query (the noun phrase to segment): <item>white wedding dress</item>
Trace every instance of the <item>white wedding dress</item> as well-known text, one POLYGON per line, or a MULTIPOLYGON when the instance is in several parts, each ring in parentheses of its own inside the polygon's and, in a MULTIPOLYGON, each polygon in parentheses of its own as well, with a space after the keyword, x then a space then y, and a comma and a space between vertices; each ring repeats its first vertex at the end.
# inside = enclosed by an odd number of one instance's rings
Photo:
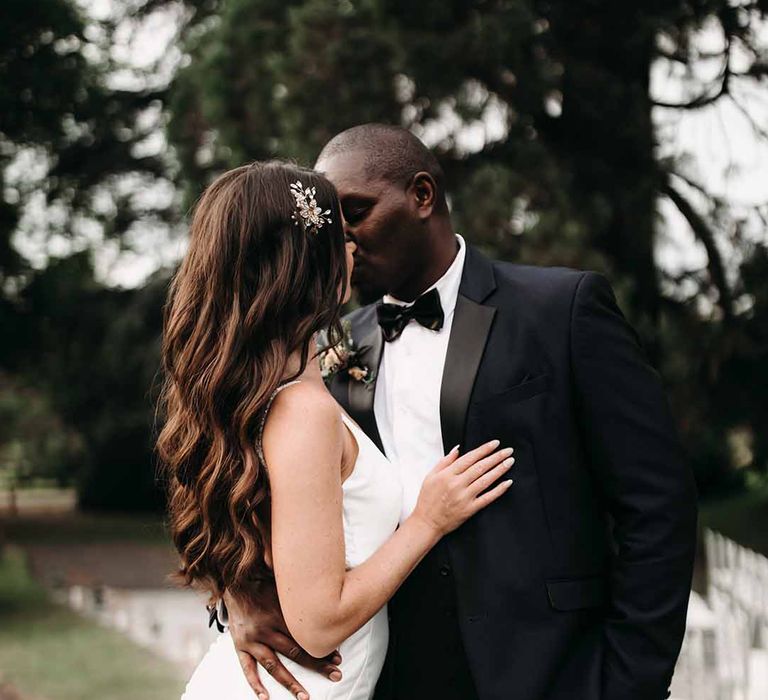
MULTIPOLYGON (((359 452, 353 471, 343 483, 343 521, 347 567, 352 568, 364 562, 390 537, 397 527, 401 511, 402 487, 398 472, 362 430, 342 412, 343 421, 357 441, 359 452)), ((388 621, 385 607, 360 629, 340 645, 342 680, 335 683, 312 671, 306 669, 281 655, 280 660, 309 693, 311 700, 369 700, 372 696, 385 658, 388 642, 388 621)), ((188 682, 182 700, 253 700, 257 697, 245 679, 230 635, 226 631, 214 642, 188 682)), ((263 684, 267 689, 271 700, 289 700, 295 697, 260 667, 259 672, 263 684)))

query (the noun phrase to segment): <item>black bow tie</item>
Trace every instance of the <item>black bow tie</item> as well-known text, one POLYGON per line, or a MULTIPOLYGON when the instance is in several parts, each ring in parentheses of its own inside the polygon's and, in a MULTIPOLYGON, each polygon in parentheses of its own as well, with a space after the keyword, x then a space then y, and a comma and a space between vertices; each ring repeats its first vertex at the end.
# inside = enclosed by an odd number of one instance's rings
POLYGON ((396 340, 410 321, 414 320, 424 327, 434 331, 440 330, 444 322, 444 314, 441 304, 438 290, 434 288, 421 296, 410 306, 382 303, 377 306, 378 322, 382 329, 385 341, 390 342, 396 340))

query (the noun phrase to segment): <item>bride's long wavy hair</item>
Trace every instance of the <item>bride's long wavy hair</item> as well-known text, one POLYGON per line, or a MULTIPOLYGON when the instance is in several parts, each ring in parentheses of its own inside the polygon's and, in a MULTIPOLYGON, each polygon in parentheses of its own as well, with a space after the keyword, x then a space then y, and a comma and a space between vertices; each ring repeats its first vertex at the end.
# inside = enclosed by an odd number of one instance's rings
POLYGON ((237 591, 252 577, 269 573, 265 558, 269 545, 269 481, 255 449, 260 424, 269 398, 280 383, 302 374, 308 362, 312 338, 318 331, 330 329, 332 338, 339 338, 341 305, 347 282, 344 234, 337 195, 332 184, 318 173, 275 161, 241 166, 220 176, 204 192, 193 213, 188 251, 172 282, 164 314, 163 360, 164 380, 158 409, 164 424, 157 440, 157 451, 168 489, 170 530, 182 560, 177 579, 220 596, 225 588, 237 591), (330 212, 331 221, 317 230, 304 228, 290 186, 297 181, 316 190, 317 204, 330 212), (289 357, 299 350, 302 366, 291 376, 287 376, 289 357))

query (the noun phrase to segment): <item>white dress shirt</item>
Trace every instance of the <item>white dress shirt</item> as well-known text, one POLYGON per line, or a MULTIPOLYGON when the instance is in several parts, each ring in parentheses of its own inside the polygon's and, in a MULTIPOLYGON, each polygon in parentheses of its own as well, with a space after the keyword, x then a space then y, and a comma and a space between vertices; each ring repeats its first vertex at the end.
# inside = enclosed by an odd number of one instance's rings
MULTIPOLYGON (((413 321, 406 326, 399 338, 391 342, 385 342, 375 389, 374 413, 384 449, 388 459, 401 471, 403 487, 403 519, 413 512, 424 477, 444 455, 440 416, 440 396, 442 379, 448 344, 466 253, 464 238, 457 235, 459 250, 453 262, 441 278, 424 293, 434 288, 438 290, 444 314, 444 325, 439 331, 430 330, 413 321)), ((385 303, 408 305, 387 294, 383 299, 385 303)))

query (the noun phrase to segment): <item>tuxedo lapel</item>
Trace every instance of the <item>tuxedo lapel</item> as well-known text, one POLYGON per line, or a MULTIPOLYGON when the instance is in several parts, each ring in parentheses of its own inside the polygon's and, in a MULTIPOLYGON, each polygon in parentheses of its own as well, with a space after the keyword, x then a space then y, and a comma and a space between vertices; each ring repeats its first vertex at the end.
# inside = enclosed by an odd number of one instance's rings
POLYGON ((373 313, 366 314, 360 323, 359 332, 360 340, 356 342, 360 352, 361 363, 373 372, 373 381, 366 383, 348 377, 346 382, 347 386, 347 407, 349 414, 383 453, 384 450, 374 413, 374 397, 383 347, 383 337, 377 321, 374 308, 373 313))
POLYGON ((472 247, 468 246, 460 288, 454 313, 442 380, 440 400, 440 414, 443 444, 445 452, 464 441, 464 428, 467 411, 473 387, 496 311, 494 307, 482 303, 496 288, 492 264, 488 259, 472 247))

